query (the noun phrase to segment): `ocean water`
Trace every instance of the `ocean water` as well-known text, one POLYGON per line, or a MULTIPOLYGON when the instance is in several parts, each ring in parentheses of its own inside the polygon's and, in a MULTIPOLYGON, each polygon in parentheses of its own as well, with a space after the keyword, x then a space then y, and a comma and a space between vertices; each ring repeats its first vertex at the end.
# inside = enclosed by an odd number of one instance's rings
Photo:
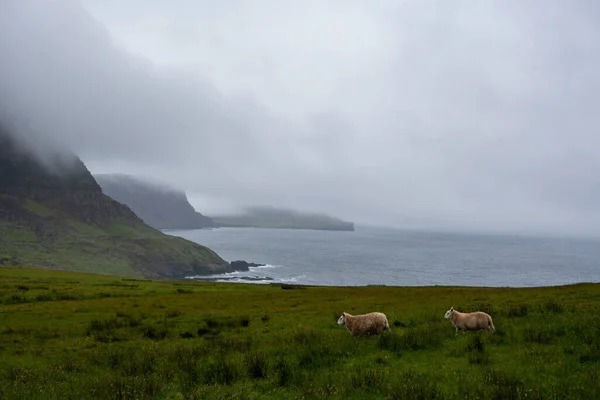
POLYGON ((358 228, 353 232, 263 229, 253 228, 224 228, 203 230, 169 231, 165 233, 185 238, 210 247, 227 261, 240 260, 265 264, 245 272, 189 278, 218 281, 264 283, 288 283, 314 285, 339 286, 387 285, 394 286, 453 285, 509 287, 549 286, 583 282, 600 282, 600 241, 588 240, 465 234, 433 233, 377 228, 358 228))

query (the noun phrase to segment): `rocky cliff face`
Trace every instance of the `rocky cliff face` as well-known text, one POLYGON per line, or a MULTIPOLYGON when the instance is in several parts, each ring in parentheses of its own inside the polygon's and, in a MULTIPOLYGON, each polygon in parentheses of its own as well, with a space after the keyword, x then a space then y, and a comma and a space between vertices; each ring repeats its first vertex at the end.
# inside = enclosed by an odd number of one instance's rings
POLYGON ((203 215, 195 210, 189 202, 185 193, 156 183, 151 183, 130 175, 118 174, 98 174, 94 176, 105 194, 118 201, 128 206, 147 224, 157 229, 200 229, 214 226, 212 219, 203 215))
POLYGON ((231 272, 235 267, 226 262, 210 249, 184 239, 166 235, 147 225, 128 207, 105 195, 96 181, 81 161, 72 154, 61 150, 44 148, 37 152, 20 138, 12 136, 0 125, 0 264, 7 264, 97 272, 158 278, 163 277, 180 278, 191 275, 231 272))
POLYGON ((72 154, 64 153, 53 153, 59 150, 51 150, 51 154, 37 155, 4 132, 0 132, 0 194, 22 198, 27 198, 67 213, 78 220, 101 227, 105 227, 118 220, 127 224, 132 227, 139 227, 144 224, 130 209, 104 195, 101 189, 81 160, 72 154))

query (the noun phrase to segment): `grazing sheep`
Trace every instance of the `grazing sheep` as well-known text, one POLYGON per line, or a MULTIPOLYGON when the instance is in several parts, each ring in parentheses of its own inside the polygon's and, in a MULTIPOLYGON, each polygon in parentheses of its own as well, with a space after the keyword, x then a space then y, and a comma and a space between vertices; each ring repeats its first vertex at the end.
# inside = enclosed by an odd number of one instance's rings
POLYGON ((354 316, 344 311, 337 321, 337 325, 345 325, 349 332, 354 336, 363 335, 370 335, 379 334, 386 330, 391 331, 389 325, 386 315, 379 312, 374 312, 366 314, 354 316))
POLYGON ((452 306, 445 314, 444 319, 450 319, 456 329, 456 333, 460 330, 464 332, 468 330, 485 330, 491 332, 495 331, 495 329, 491 316, 484 312, 479 311, 468 313, 463 313, 455 310, 452 306))

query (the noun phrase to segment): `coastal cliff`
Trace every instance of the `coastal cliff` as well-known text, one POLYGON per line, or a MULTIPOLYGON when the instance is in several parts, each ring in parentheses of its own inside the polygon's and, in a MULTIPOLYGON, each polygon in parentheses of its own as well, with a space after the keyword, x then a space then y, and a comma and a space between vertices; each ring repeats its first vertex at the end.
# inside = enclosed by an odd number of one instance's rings
POLYGON ((203 215, 195 210, 189 202, 185 192, 129 175, 121 174, 96 174, 94 177, 102 189, 103 193, 131 208, 145 223, 157 229, 201 229, 215 226, 212 219, 203 215))
POLYGON ((185 276, 232 272, 235 268, 210 249, 182 238, 167 235, 147 225, 128 207, 104 194, 101 188, 80 159, 63 149, 45 147, 42 152, 32 150, 38 143, 10 133, 4 126, 0 125, 0 265, 14 265, 26 267, 37 267, 155 278, 181 278, 185 276))

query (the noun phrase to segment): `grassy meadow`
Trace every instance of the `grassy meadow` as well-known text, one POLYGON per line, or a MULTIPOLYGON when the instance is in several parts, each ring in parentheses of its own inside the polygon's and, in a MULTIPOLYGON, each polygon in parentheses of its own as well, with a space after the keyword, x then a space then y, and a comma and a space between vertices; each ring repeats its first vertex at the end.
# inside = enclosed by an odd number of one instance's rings
POLYGON ((0 268, 0 398, 5 399, 358 399, 600 399, 600 284, 584 284, 559 287, 522 289, 441 287, 313 287, 139 280, 129 278, 45 270, 0 268), (358 314, 373 311, 386 312, 393 332, 373 337, 353 337, 335 322, 342 311, 358 314), (483 310, 493 315, 496 333, 455 333, 451 323, 442 317, 450 305, 461 311, 483 310))

